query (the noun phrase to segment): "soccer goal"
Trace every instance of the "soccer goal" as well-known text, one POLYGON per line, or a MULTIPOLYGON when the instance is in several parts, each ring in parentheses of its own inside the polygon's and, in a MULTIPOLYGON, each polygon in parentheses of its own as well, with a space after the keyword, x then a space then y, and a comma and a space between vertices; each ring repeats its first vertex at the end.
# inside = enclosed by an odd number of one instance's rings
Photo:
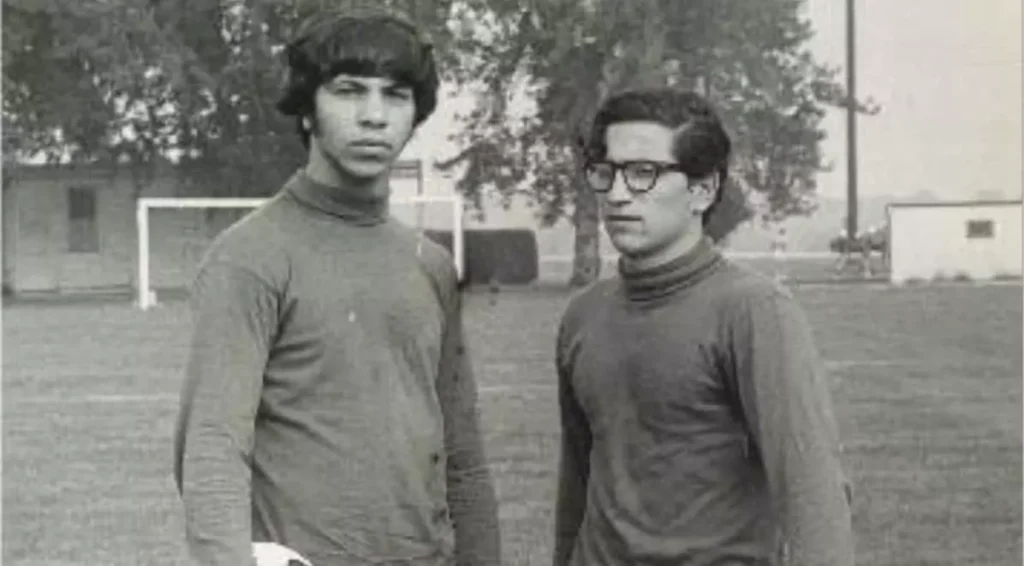
POLYGON ((429 238, 446 248, 452 256, 459 281, 463 281, 465 277, 465 252, 464 203, 462 197, 455 195, 419 195, 393 197, 390 202, 390 214, 398 220, 420 232, 421 236, 429 238))
MULTIPOLYGON (((220 230, 243 214, 265 203, 267 199, 259 198, 152 198, 139 198, 137 205, 137 307, 145 311, 159 303, 155 288, 166 286, 181 287, 189 280, 205 249, 220 230), (214 213, 233 209, 237 213, 217 222, 212 220, 214 213)), ((403 196, 392 198, 390 209, 393 216, 449 249, 460 280, 464 277, 465 267, 463 212, 463 200, 456 196, 403 196)))

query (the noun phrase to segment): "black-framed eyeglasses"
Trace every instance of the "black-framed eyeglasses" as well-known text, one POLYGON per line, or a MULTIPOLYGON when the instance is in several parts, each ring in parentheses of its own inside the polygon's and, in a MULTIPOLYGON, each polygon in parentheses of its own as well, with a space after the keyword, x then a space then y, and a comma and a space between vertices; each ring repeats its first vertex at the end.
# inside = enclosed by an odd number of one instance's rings
POLYGON ((589 187, 597 193, 606 193, 611 191, 617 173, 621 172, 623 179, 628 190, 634 194, 641 194, 651 191, 659 179, 665 172, 683 172, 679 164, 644 160, 636 160, 616 163, 608 161, 589 161, 584 166, 584 174, 589 187))

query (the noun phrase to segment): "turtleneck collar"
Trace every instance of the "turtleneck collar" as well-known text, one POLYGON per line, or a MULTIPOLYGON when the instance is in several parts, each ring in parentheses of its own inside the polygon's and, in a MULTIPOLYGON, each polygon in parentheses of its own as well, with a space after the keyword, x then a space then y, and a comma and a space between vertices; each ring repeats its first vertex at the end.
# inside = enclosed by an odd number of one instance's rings
POLYGON ((675 293, 700 281, 716 267, 722 259, 721 254, 708 237, 703 237, 690 251, 675 259, 655 267, 644 269, 630 269, 621 257, 619 261, 619 272, 621 276, 626 297, 631 301, 644 302, 661 298, 675 293))
POLYGON ((298 170, 286 184, 285 189, 298 200, 307 205, 353 224, 366 226, 380 224, 387 220, 389 209, 389 199, 387 195, 361 195, 337 186, 326 185, 313 179, 303 170, 298 170))

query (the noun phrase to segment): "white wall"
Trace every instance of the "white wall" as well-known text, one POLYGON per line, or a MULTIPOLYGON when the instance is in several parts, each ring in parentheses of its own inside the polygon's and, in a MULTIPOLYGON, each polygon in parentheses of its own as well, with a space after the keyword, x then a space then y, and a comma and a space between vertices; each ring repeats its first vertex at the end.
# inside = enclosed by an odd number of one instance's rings
POLYGON ((1022 271, 1022 204, 1017 203, 974 204, 948 204, 896 205, 889 208, 891 232, 891 279, 895 282, 904 282, 911 279, 930 280, 937 277, 954 277, 962 274, 976 280, 1008 275, 1020 276, 1022 271), (994 225, 993 238, 967 238, 967 223, 974 220, 991 220, 994 225))
MULTIPOLYGON (((27 167, 17 170, 15 179, 6 190, 4 205, 5 224, 4 251, 10 286, 17 293, 46 292, 74 292, 133 286, 136 260, 136 237, 134 203, 134 185, 126 170, 116 174, 107 170, 85 166, 75 167, 27 167), (99 240, 96 252, 81 253, 69 251, 68 190, 72 186, 86 186, 96 190, 96 226, 99 240)), ((173 194, 173 180, 159 177, 143 196, 165 196, 173 194)))

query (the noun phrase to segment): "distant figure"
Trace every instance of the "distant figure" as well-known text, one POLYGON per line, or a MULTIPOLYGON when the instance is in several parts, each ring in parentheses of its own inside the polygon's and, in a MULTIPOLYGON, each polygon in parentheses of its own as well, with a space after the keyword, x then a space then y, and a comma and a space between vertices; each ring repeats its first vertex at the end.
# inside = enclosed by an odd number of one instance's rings
POLYGON ((787 239, 785 227, 780 225, 776 231, 771 243, 771 250, 773 258, 774 278, 776 282, 781 283, 785 280, 785 276, 782 265, 784 260, 784 256, 787 251, 787 239))
POLYGON ((439 81, 431 48, 407 21, 374 11, 342 14, 318 13, 286 48, 289 76, 278 110, 296 119, 309 160, 268 203, 218 237, 202 263, 192 291, 194 323, 174 447, 174 475, 184 504, 187 542, 194 563, 204 566, 255 565, 253 542, 276 543, 255 548, 294 552, 316 566, 401 565, 411 566, 498 566, 500 562, 497 504, 478 429, 477 389, 463 340, 461 300, 453 258, 440 246, 388 216, 390 169, 414 131, 434 111, 439 81))
POLYGON ((585 173, 590 189, 597 193, 607 234, 621 255, 617 278, 599 282, 574 297, 562 318, 557 337, 557 366, 562 437, 555 524, 554 566, 709 565, 751 566, 775 564, 853 566, 854 552, 848 486, 840 463, 840 447, 828 385, 804 314, 792 296, 775 282, 726 260, 712 242, 736 224, 723 219, 730 141, 709 103, 694 93, 665 89, 633 90, 611 97, 600 108, 587 141, 585 173))
POLYGON ((489 301, 490 305, 496 305, 500 291, 501 291, 500 281, 496 274, 491 277, 488 284, 490 300, 489 301))
POLYGON ((872 262, 872 243, 870 234, 865 234, 862 238, 861 248, 862 274, 863 278, 870 278, 874 273, 872 262))

